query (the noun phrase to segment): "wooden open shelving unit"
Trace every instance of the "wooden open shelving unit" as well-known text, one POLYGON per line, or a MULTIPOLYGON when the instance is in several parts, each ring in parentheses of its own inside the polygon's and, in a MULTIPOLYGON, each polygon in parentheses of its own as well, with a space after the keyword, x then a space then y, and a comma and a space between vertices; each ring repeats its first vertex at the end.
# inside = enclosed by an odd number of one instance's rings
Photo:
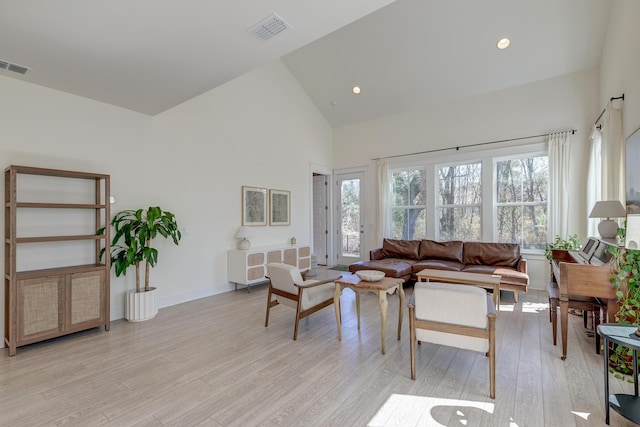
POLYGON ((15 355, 17 347, 87 329, 104 326, 107 331, 110 327, 110 265, 109 261, 110 247, 110 175, 12 165, 5 169, 5 343, 9 348, 9 356, 15 355), (18 187, 19 175, 39 175, 48 177, 94 180, 93 203, 19 202, 18 187), (72 241, 93 241, 94 263, 24 271, 17 271, 19 245, 66 242, 72 241), (32 209, 45 219, 49 210, 73 211, 78 210, 91 210, 95 211, 94 234, 53 235, 30 237, 17 236, 21 212, 32 209), (99 254, 104 247, 106 255, 101 262, 99 254), (98 235, 97 230, 105 226, 104 234, 98 235))

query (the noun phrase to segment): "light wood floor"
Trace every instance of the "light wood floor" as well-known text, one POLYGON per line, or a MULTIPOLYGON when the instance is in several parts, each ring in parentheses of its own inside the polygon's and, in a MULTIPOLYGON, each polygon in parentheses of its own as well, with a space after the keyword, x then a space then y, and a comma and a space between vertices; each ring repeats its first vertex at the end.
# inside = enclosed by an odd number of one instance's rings
MULTIPOLYGON (((571 316, 568 360, 560 361, 561 346, 553 347, 546 293, 534 291, 522 295, 514 307, 510 293, 504 293, 497 321, 497 399, 488 398, 488 361, 485 355, 446 347, 423 345, 417 356, 417 380, 410 379, 407 309, 403 323, 402 340, 396 341, 398 296, 390 296, 385 356, 380 353, 379 307, 375 295, 362 297, 362 330, 357 332, 354 294, 348 289, 342 295, 343 339, 338 342, 333 305, 301 321, 297 342, 292 340, 294 310, 281 305, 272 309, 269 328, 265 328, 266 286, 262 285, 247 291, 231 292, 163 309, 154 320, 141 323, 113 322, 110 331, 94 330, 18 349, 17 357, 8 357, 6 348, 0 357, 0 426, 70 425, 75 426, 197 426, 367 426, 604 426, 603 368, 602 358, 594 353, 594 339, 585 335, 580 317, 571 316)), ((611 378, 612 392, 632 392, 633 386, 611 378)), ((612 412, 611 426, 629 425, 617 414, 612 412)))

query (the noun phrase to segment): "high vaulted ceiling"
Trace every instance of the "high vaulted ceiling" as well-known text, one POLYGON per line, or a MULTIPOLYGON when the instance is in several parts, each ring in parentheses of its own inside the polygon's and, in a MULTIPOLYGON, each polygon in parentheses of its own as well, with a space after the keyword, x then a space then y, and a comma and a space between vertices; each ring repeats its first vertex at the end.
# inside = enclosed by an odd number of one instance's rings
POLYGON ((0 74, 145 113, 154 115, 280 57, 333 127, 387 115, 431 107, 450 101, 596 67, 601 56, 612 0, 205 0, 150 0, 97 2, 90 0, 0 0, 0 59, 31 68, 25 76, 1 69, 0 74), (246 30, 274 12, 293 27, 267 41, 252 37, 246 30), (512 44, 506 51, 498 51, 495 43, 502 37, 510 37, 512 44), (363 89, 359 96, 350 91, 355 84, 363 89))

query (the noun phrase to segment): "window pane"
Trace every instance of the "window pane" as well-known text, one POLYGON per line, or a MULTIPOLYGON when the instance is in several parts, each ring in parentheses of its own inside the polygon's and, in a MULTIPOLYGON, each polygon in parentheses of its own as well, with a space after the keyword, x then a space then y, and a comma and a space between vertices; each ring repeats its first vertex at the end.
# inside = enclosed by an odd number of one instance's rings
POLYGON ((481 224, 480 207, 476 207, 440 208, 440 234, 439 238, 443 241, 448 240, 481 241, 481 224))
POLYGON ((398 171, 392 173, 393 187, 393 206, 395 206, 392 211, 393 230, 393 237, 399 239, 420 239, 426 237, 425 213, 426 193, 426 177, 424 169, 416 169, 412 170, 398 171))
POLYGON ((393 172, 392 176, 393 182, 393 196, 394 206, 424 206, 426 198, 426 181, 424 168, 415 170, 401 171, 393 172))
POLYGON ((421 239, 426 238, 425 217, 426 217, 424 208, 419 208, 405 209, 397 208, 393 210, 393 238, 406 240, 421 239))
POLYGON ((548 156, 538 156, 529 158, 497 161, 497 203, 545 202, 548 200, 548 156))
POLYGON ((481 203, 481 163, 474 163, 474 164, 439 167, 439 200, 441 205, 460 205, 477 204, 481 203))
POLYGON ((497 218, 496 225, 498 233, 498 242, 520 243, 522 249, 545 249, 547 241, 547 204, 542 205, 518 206, 499 206, 497 209, 497 218))

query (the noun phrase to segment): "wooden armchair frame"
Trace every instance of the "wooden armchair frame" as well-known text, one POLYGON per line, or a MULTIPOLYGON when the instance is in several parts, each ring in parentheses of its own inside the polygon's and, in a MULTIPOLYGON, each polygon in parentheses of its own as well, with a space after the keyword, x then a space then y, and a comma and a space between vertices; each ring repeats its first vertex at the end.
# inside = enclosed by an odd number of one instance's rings
MULTIPOLYGON (((490 397, 495 400, 495 326, 496 312, 494 304, 491 297, 487 297, 487 316, 488 320, 486 328, 480 328, 469 326, 437 322, 438 321, 416 319, 415 310, 415 292, 411 297, 408 305, 409 313, 410 335, 410 351, 411 379, 415 381, 416 373, 416 329, 420 329, 472 337, 487 339, 489 344, 489 349, 486 354, 489 358, 490 397)), ((419 340, 417 344, 421 344, 419 340)))
POLYGON ((281 290, 274 287, 270 277, 269 280, 269 284, 265 322, 265 327, 268 327, 270 309, 275 306, 281 304, 276 300, 272 300, 272 295, 276 295, 296 302, 296 313, 293 340, 297 340, 298 327, 300 319, 304 318, 334 303, 333 294, 328 299, 324 300, 317 304, 304 310, 301 308, 303 293, 306 290, 325 284, 334 282, 335 278, 309 283, 304 283, 300 284, 293 282, 299 292, 296 294, 281 290))

